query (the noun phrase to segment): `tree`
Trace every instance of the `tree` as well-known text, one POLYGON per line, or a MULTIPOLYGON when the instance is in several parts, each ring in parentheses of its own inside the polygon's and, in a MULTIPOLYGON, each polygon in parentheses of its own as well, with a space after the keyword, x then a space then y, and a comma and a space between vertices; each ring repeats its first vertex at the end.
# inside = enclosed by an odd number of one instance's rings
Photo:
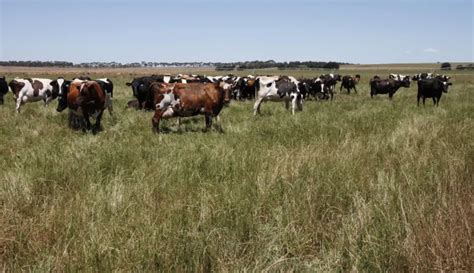
POLYGON ((444 70, 451 70, 451 64, 449 62, 445 62, 441 64, 441 69, 444 70))

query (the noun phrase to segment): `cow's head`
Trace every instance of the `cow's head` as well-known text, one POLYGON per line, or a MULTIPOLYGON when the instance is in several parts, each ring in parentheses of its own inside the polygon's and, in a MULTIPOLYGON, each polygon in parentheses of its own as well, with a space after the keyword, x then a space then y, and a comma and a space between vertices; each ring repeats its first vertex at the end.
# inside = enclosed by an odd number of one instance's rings
POLYGON ((298 87, 303 98, 306 98, 310 92, 310 81, 309 81, 305 79, 301 79, 299 82, 298 87))
POLYGON ((99 84, 95 81, 84 81, 81 85, 79 91, 79 96, 78 101, 75 102, 79 104, 80 105, 86 103, 86 104, 94 100, 98 91, 99 93, 101 89, 99 84))
POLYGON ((23 82, 18 81, 14 79, 15 80, 10 81, 10 83, 8 85, 10 88, 14 96, 15 101, 16 100, 20 93, 21 89, 25 87, 25 83, 23 82))
POLYGON ((228 88, 224 88, 224 104, 229 104, 231 100, 233 89, 230 84, 230 87, 228 88))
POLYGON ((356 74, 355 77, 355 82, 358 83, 359 82, 361 78, 360 74, 356 74))
POLYGON ((54 99, 54 97, 58 97, 58 105, 56 110, 61 113, 66 107, 67 109, 67 97, 69 90, 71 82, 72 81, 66 80, 63 78, 59 78, 56 80, 54 80, 50 83, 53 88, 52 94, 54 99))
POLYGON ((453 84, 452 83, 447 81, 450 79, 449 77, 444 75, 439 75, 441 76, 437 76, 435 79, 436 88, 439 90, 442 90, 442 92, 447 93, 448 91, 449 86, 453 84))
POLYGON ((52 86, 52 95, 53 99, 60 96, 63 92, 63 88, 64 88, 67 81, 64 78, 60 77, 58 79, 51 81, 50 85, 52 86))

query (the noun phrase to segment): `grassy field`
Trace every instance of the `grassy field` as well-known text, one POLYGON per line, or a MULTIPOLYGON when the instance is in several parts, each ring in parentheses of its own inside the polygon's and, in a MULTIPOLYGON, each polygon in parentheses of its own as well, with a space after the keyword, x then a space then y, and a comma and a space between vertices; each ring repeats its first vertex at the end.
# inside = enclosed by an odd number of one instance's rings
MULTIPOLYGON (((172 130, 165 134, 153 134, 151 128, 152 113, 125 109, 126 102, 131 98, 131 91, 125 84, 136 71, 88 71, 92 77, 110 77, 115 84, 114 117, 104 113, 102 132, 96 136, 70 130, 67 126, 67 114, 55 112, 56 101, 46 109, 39 103, 25 105, 19 115, 15 113, 11 93, 5 97, 5 105, 0 106, 0 261, 0 265, 6 272, 31 271, 157 271, 174 272, 190 271, 207 272, 211 271, 386 272, 455 270, 473 272, 474 170, 474 72, 452 72, 453 84, 436 109, 429 100, 426 107, 416 107, 416 86, 399 90, 391 102, 385 95, 370 100, 368 80, 373 74, 387 75, 389 67, 341 69, 340 74, 362 74, 358 95, 337 94, 333 102, 305 101, 304 111, 291 116, 281 103, 264 103, 261 116, 252 117, 252 102, 234 102, 222 112, 223 134, 214 131, 203 133, 204 117, 185 119, 179 131, 173 119, 162 124, 172 130)), ((9 80, 15 75, 75 76, 78 71, 5 71, 9 80)), ((268 70, 257 73, 290 74, 296 76, 316 76, 322 71, 290 71, 268 70)), ((390 71, 397 73, 415 73, 412 69, 390 71)), ((240 71, 244 75, 254 71, 240 71)))

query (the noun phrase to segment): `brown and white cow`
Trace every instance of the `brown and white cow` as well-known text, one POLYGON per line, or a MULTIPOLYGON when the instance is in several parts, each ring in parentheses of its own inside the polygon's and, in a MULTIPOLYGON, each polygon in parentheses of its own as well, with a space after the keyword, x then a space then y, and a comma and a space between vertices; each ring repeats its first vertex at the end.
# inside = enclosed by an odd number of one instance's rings
POLYGON ((43 100, 45 106, 57 96, 57 94, 53 94, 53 88, 51 85, 52 80, 48 79, 36 78, 15 78, 14 80, 10 81, 9 86, 12 91, 16 101, 16 110, 19 114, 21 105, 22 105, 28 102, 33 102, 43 100))
POLYGON ((164 118, 179 117, 188 117, 201 114, 205 116, 206 130, 212 127, 212 118, 216 117, 219 123, 219 129, 221 130, 219 114, 225 104, 230 103, 230 89, 224 89, 223 84, 215 83, 191 83, 187 84, 177 83, 172 84, 166 83, 155 83, 151 85, 151 90, 154 95, 154 102, 156 107, 152 122, 153 130, 158 133, 160 120, 164 118))
POLYGON ((82 127, 85 130, 92 130, 92 133, 97 133, 100 129, 100 124, 103 112, 106 106, 106 95, 97 81, 91 81, 73 80, 70 86, 67 96, 67 105, 70 110, 70 114, 69 125, 74 128, 82 127), (85 124, 85 128, 72 123, 79 118, 83 118, 85 124), (97 120, 93 127, 89 119, 91 116, 97 120))

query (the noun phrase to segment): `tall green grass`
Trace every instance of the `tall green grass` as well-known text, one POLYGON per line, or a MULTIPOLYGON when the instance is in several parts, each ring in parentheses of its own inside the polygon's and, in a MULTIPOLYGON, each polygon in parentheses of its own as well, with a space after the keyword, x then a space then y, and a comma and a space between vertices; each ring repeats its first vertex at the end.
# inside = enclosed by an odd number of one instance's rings
MULTIPOLYGON (((223 135, 217 131, 203 132, 204 117, 185 119, 179 130, 172 119, 161 124, 170 129, 167 134, 153 134, 151 128, 152 113, 125 109, 126 102, 131 98, 131 91, 123 84, 130 78, 108 74, 115 84, 115 116, 104 113, 102 133, 95 135, 69 130, 66 113, 55 113, 56 102, 45 109, 40 103, 26 104, 20 114, 15 114, 11 93, 6 98, 6 104, 0 107, 0 253, 1 265, 5 271, 209 271, 354 271, 375 272, 425 271, 448 270, 473 271, 472 226, 474 222, 473 194, 474 138, 474 78, 472 73, 454 73, 454 84, 437 109, 429 103, 424 107, 416 107, 416 88, 401 89, 390 102, 386 96, 369 98, 368 78, 379 71, 363 71, 358 95, 337 94, 334 102, 305 101, 304 111, 292 116, 280 102, 262 104, 262 116, 252 117, 252 102, 234 102, 222 112, 223 135)), ((274 71, 309 77, 312 71, 274 71)))

